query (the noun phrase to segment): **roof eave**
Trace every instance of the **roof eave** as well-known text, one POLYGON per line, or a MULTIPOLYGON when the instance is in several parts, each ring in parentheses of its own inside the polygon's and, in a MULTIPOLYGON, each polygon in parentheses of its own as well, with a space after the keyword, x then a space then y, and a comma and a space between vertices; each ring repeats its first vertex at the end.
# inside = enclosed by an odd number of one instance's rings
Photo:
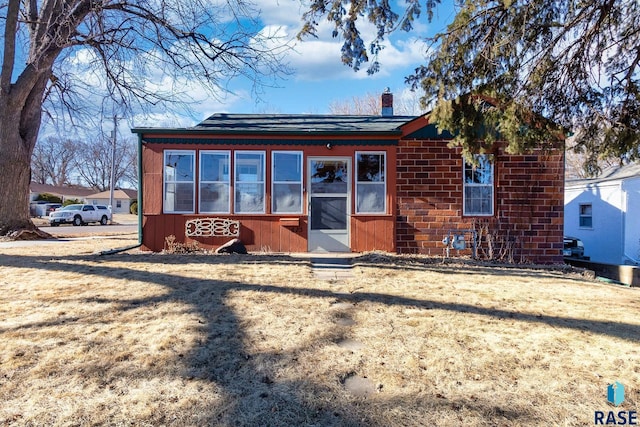
POLYGON ((402 135, 402 129, 397 129, 386 131, 367 131, 359 130, 337 131, 316 130, 276 131, 234 131, 236 130, 227 131, 204 129, 170 129, 148 128, 132 128, 131 132, 135 134, 148 135, 170 134, 171 135, 199 135, 216 136, 214 135, 227 136, 233 135, 240 136, 251 136, 255 135, 262 136, 301 136, 305 135, 322 136, 383 136, 396 137, 402 135))

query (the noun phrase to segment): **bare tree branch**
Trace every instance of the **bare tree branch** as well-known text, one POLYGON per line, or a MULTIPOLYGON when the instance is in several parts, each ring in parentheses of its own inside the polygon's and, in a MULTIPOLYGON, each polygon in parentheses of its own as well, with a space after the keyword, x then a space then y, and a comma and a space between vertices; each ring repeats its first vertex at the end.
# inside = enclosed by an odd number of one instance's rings
POLYGON ((87 123, 95 119, 96 114, 79 117, 80 113, 88 113, 106 98, 119 108, 148 110, 154 104, 170 111, 187 107, 192 100, 185 94, 192 82, 199 82, 210 97, 221 97, 231 79, 243 77, 257 88, 264 83, 274 81, 288 71, 281 60, 289 47, 273 34, 263 34, 255 10, 243 0, 230 0, 225 3, 201 0, 9 0, 0 5, 0 21, 4 26, 3 53, 0 84, 0 236, 13 229, 33 226, 29 219, 27 202, 30 177, 30 158, 35 146, 43 116, 58 122, 69 119, 87 123), (15 61, 19 51, 21 62, 15 61), (163 79, 173 81, 170 86, 163 79))

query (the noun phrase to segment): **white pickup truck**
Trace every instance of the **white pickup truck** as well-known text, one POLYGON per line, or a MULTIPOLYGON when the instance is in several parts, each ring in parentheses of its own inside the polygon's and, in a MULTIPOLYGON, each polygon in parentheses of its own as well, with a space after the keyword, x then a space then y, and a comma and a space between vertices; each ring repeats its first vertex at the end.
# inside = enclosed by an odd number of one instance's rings
POLYGON ((85 225, 89 223, 95 222, 106 226, 112 218, 112 213, 107 207, 102 205, 80 204, 72 204, 56 210, 49 214, 49 221, 51 226, 56 226, 67 223, 71 223, 75 226, 85 225))

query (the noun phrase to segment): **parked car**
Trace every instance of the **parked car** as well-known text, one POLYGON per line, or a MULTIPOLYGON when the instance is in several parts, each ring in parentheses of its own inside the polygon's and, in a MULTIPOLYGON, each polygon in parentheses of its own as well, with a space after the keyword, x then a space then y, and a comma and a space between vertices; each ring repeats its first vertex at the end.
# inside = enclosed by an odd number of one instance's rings
POLYGON ((72 204, 54 211, 49 214, 49 221, 51 226, 57 226, 61 224, 70 223, 76 226, 85 225, 94 222, 99 223, 106 226, 112 218, 111 210, 102 205, 80 204, 72 204))
POLYGON ((53 204, 48 204, 46 208, 47 215, 62 207, 62 204, 56 203, 51 203, 53 204))
POLYGON ((63 206, 59 203, 53 203, 41 201, 39 202, 34 202, 30 203, 30 215, 33 217, 47 217, 52 211, 63 206))
POLYGON ((563 255, 564 257, 568 257, 581 259, 585 259, 584 252, 584 245, 582 241, 578 238, 568 236, 564 236, 564 240, 563 255))

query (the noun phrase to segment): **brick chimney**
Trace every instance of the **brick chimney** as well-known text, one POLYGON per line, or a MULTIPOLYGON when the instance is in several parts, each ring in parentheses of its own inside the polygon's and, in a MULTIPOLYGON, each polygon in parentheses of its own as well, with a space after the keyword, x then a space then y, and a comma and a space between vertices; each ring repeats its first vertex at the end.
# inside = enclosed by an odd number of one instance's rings
POLYGON ((393 116, 393 95, 388 87, 386 87, 381 97, 381 116, 393 116))

